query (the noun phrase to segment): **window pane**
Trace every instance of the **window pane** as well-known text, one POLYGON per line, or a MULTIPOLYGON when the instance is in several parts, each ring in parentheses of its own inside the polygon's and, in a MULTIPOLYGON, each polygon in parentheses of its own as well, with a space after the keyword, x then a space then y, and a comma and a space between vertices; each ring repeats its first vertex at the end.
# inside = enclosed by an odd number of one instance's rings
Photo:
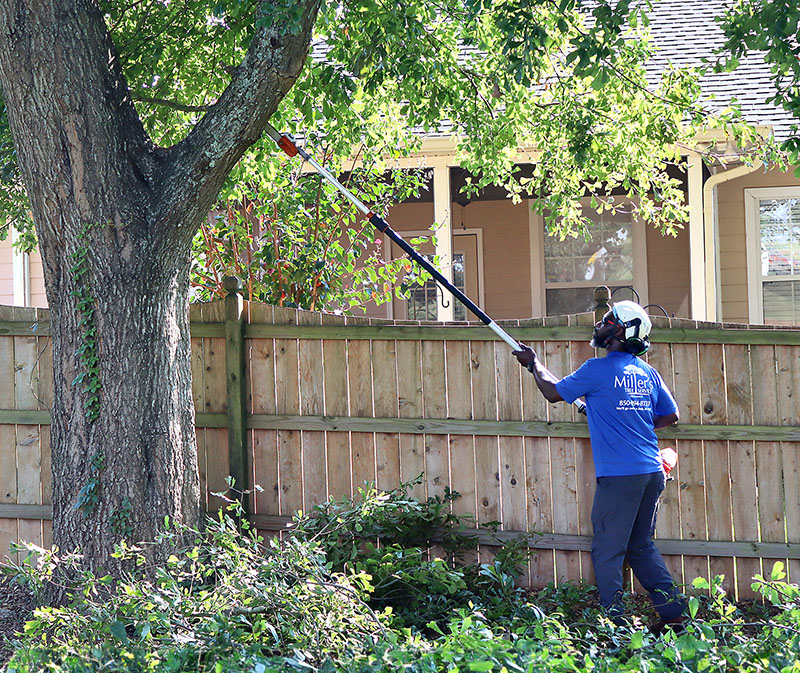
POLYGON ((561 315, 585 312, 590 311, 594 309, 593 288, 573 288, 551 289, 546 289, 546 303, 548 315, 561 315))
POLYGON ((763 302, 764 320, 765 324, 795 325, 800 324, 800 281, 773 281, 763 283, 763 302))
MULTIPOLYGON (((414 286, 411 290, 407 305, 408 320, 438 320, 437 303, 444 291, 444 302, 454 302, 454 320, 467 320, 466 308, 448 292, 438 289, 436 280, 430 279, 422 286, 414 286)), ((454 253, 453 258, 453 284, 464 293, 465 291, 465 265, 463 253, 454 253)), ((431 254, 425 256, 430 262, 434 258, 431 254)), ((475 302, 478 298, 471 298, 475 302)))
POLYGON ((762 276, 773 276, 790 275, 800 269, 800 198, 759 200, 761 247, 762 276))
MULTIPOLYGON (((466 273, 464 255, 463 253, 454 253, 453 258, 453 283, 457 288, 466 293, 466 273)), ((454 320, 468 320, 466 307, 460 302, 451 298, 450 300, 455 302, 454 309, 454 320)), ((470 297, 473 301, 478 302, 478 297, 470 297)))
MULTIPOLYGON (((583 287, 579 288, 568 288, 546 289, 546 297, 547 315, 563 315, 593 311, 595 307, 594 298, 594 287, 583 287)), ((614 293, 611 302, 619 301, 626 299, 637 301, 637 296, 628 288, 621 285, 618 291, 613 286, 608 288, 614 293)))
POLYGON ((563 241, 546 234, 544 241, 545 281, 549 283, 579 282, 592 281, 600 282, 629 281, 633 280, 633 251, 632 226, 629 213, 605 214, 598 216, 589 232, 589 238, 568 238, 563 241))

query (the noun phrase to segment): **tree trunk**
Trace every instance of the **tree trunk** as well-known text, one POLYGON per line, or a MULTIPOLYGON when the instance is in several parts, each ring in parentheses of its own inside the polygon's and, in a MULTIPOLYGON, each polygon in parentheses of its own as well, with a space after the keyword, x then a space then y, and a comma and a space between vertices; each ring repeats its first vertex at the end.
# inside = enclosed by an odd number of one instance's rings
POLYGON ((152 541, 165 518, 195 526, 200 524, 200 496, 191 384, 188 309, 188 272, 191 239, 232 166, 255 139, 301 69, 319 0, 309 0, 299 35, 277 25, 257 30, 245 59, 223 96, 184 141, 166 150, 154 146, 144 131, 133 106, 100 10, 91 0, 0 0, 0 82, 36 224, 51 315, 54 367, 54 399, 52 427, 54 542, 61 550, 81 550, 89 567, 117 574, 121 567, 110 555, 119 539, 152 541))

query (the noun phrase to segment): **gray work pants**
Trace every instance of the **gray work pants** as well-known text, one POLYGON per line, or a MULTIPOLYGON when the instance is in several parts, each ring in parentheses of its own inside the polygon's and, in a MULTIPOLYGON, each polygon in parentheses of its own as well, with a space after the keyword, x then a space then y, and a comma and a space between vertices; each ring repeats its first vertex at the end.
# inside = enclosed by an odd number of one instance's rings
POLYGON ((592 558, 601 604, 613 615, 622 611, 620 601, 623 585, 622 563, 627 559, 637 579, 648 592, 661 618, 667 620, 676 618, 685 610, 685 604, 678 595, 672 578, 653 540, 655 530, 658 499, 665 486, 665 475, 661 471, 648 474, 598 478, 591 517, 593 527, 592 558))

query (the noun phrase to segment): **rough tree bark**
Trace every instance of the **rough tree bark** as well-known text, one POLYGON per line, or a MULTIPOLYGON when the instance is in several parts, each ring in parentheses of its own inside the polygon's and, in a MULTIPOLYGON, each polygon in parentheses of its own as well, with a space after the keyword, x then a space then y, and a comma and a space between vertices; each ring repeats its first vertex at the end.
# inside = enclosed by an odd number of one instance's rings
POLYGON ((0 0, 0 82, 38 233, 51 316, 54 364, 54 399, 52 427, 54 542, 61 550, 80 549, 90 567, 114 573, 119 570, 110 554, 122 534, 134 540, 151 540, 166 517, 192 525, 200 523, 199 484, 191 389, 188 311, 188 270, 191 240, 231 168, 253 142, 302 68, 320 0, 305 0, 301 30, 293 33, 279 21, 257 31, 246 55, 223 95, 183 141, 167 149, 155 146, 140 124, 98 4, 90 0, 0 0))

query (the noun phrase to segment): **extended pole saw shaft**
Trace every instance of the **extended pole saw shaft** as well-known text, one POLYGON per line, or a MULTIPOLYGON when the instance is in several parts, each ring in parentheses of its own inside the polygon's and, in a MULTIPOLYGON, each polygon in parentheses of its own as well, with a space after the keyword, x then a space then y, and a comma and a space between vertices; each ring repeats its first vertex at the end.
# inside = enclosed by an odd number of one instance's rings
MULTIPOLYGON (((353 194, 334 176, 302 148, 297 146, 292 138, 279 132, 267 122, 266 132, 287 155, 292 157, 298 154, 360 210, 377 229, 386 235, 432 276, 457 299, 514 350, 522 350, 522 346, 495 322, 479 307, 454 285, 437 269, 396 232, 389 225, 385 220, 371 210, 353 194)), ((585 414, 585 405, 576 401, 579 411, 585 414)))

